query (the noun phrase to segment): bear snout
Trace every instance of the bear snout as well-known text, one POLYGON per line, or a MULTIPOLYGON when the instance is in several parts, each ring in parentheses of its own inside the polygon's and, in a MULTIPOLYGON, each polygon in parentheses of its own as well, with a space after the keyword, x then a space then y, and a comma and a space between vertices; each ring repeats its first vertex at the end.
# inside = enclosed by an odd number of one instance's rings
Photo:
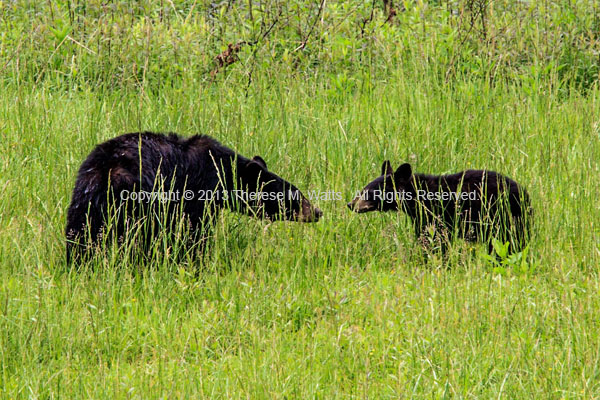
POLYGON ((314 213, 316 220, 318 220, 323 216, 323 212, 317 207, 315 207, 314 212, 314 213))
POLYGON ((301 209, 297 219, 302 222, 316 222, 322 217, 323 213, 318 207, 313 207, 307 199, 303 198, 302 203, 301 209))
POLYGON ((359 213, 363 213, 375 210, 376 207, 368 201, 364 200, 359 197, 358 197, 351 201, 352 202, 347 203, 347 206, 354 212, 359 213))

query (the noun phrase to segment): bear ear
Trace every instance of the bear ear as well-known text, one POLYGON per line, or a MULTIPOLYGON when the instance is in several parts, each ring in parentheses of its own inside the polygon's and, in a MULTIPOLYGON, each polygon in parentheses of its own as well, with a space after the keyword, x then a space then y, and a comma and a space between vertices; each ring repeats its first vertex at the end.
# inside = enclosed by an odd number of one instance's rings
POLYGON ((246 166, 244 171, 244 175, 247 177, 251 177, 253 178, 258 177, 261 172, 265 169, 263 165, 257 161, 251 160, 246 164, 246 166))
POLYGON ((412 175, 412 169, 410 164, 406 163, 403 163, 394 173, 394 179, 397 181, 408 181, 412 175))
POLYGON ((382 165, 381 170, 381 175, 385 176, 390 175, 394 172, 393 171, 391 164, 389 160, 385 160, 382 165))
POLYGON ((260 165, 265 169, 267 169, 267 165, 263 158, 257 155, 255 156, 254 156, 252 160, 260 165))

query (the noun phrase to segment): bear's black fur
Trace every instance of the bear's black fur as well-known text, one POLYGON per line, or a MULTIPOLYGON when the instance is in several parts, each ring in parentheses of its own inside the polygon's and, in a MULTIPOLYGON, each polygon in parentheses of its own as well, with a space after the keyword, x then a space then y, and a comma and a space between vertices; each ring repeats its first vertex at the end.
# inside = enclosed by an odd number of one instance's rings
POLYGON ((476 170, 468 170, 454 174, 441 176, 420 174, 413 174, 411 166, 405 162, 394 172, 389 161, 385 161, 382 166, 381 176, 369 183, 355 199, 347 204, 354 212, 387 211, 398 210, 400 206, 412 219, 417 237, 422 240, 427 232, 446 235, 445 243, 457 236, 467 240, 488 243, 488 252, 493 253, 492 238, 509 243, 510 253, 522 251, 529 238, 530 223, 532 211, 528 194, 517 182, 494 171, 476 170))
MULTIPOLYGON (((67 262, 87 254, 107 228, 107 220, 113 215, 113 232, 119 239, 127 232, 128 221, 138 221, 144 216, 156 216, 161 210, 165 220, 154 228, 169 231, 183 215, 194 241, 205 237, 218 210, 224 207, 265 218, 316 222, 322 214, 320 210, 312 206, 296 187, 268 170, 265 161, 257 156, 250 160, 236 153, 210 137, 203 135, 183 138, 172 133, 167 135, 149 132, 141 132, 122 135, 99 145, 92 151, 80 167, 67 216, 67 262), (143 193, 168 193, 167 201, 145 201, 131 202, 131 193, 143 193), (184 193, 193 194, 190 200, 184 193)), ((155 234, 148 234, 146 240, 150 241, 155 234)))

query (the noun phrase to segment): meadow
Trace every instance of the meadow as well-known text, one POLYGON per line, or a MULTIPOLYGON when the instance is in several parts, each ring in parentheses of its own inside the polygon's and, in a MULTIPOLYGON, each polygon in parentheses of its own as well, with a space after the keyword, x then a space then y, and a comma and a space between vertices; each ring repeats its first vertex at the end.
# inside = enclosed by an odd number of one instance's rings
POLYGON ((600 188, 600 176, 599 3, 571 1, 491 2, 480 1, 418 2, 325 1, 197 2, 72 2, 0 2, 0 395, 4 398, 375 398, 600 398, 600 188), (265 221, 226 211, 218 218, 209 254, 199 261, 175 262, 159 255, 144 263, 121 259, 110 252, 75 270, 65 263, 65 218, 78 167, 95 145, 119 134, 141 130, 209 134, 245 156, 261 155, 272 170, 303 190, 341 193, 341 199, 315 199, 325 216, 315 224, 265 221), (455 242, 447 257, 422 255, 407 216, 395 213, 352 214, 345 204, 378 173, 386 158, 395 166, 409 161, 417 172, 443 174, 476 167, 499 171, 517 180, 529 190, 535 212, 535 232, 526 254, 499 262, 486 256, 484 247, 455 242), (227 59, 228 44, 242 43, 239 51, 227 59))

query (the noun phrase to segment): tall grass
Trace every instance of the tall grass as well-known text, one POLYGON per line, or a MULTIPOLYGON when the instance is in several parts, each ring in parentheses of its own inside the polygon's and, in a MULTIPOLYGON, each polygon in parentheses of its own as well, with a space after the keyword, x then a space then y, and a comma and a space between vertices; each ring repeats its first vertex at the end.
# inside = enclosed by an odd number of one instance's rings
MULTIPOLYGON (((244 398, 375 398, 433 397, 508 398, 593 398, 599 395, 600 328, 599 226, 600 94, 594 85, 583 91, 575 84, 553 85, 561 79, 556 70, 534 87, 510 80, 464 75, 450 78, 424 66, 416 55, 405 62, 367 57, 349 69, 334 65, 299 74, 279 64, 256 65, 249 87, 244 69, 221 73, 212 82, 186 72, 171 85, 99 85, 91 79, 73 87, 47 77, 26 76, 11 62, 4 72, 0 110, 0 393, 7 398, 146 398, 169 397, 244 398), (80 271, 66 268, 64 256, 65 217, 78 166, 97 143, 123 133, 145 129, 185 134, 208 133, 245 156, 261 155, 275 172, 298 186, 305 194, 310 190, 341 191, 343 201, 314 201, 325 213, 317 224, 269 223, 226 211, 218 218, 210 254, 201 262, 176 263, 162 257, 146 264, 105 256, 80 271), (400 214, 355 215, 344 206, 377 173, 384 159, 391 159, 395 167, 408 160, 417 172, 447 173, 469 168, 491 168, 514 178, 529 190, 535 213, 535 230, 526 265, 495 265, 486 259, 483 247, 454 243, 448 257, 422 258, 407 217, 400 214)), ((532 73, 523 81, 538 82, 532 73)), ((99 64, 93 70, 106 73, 99 64)))

